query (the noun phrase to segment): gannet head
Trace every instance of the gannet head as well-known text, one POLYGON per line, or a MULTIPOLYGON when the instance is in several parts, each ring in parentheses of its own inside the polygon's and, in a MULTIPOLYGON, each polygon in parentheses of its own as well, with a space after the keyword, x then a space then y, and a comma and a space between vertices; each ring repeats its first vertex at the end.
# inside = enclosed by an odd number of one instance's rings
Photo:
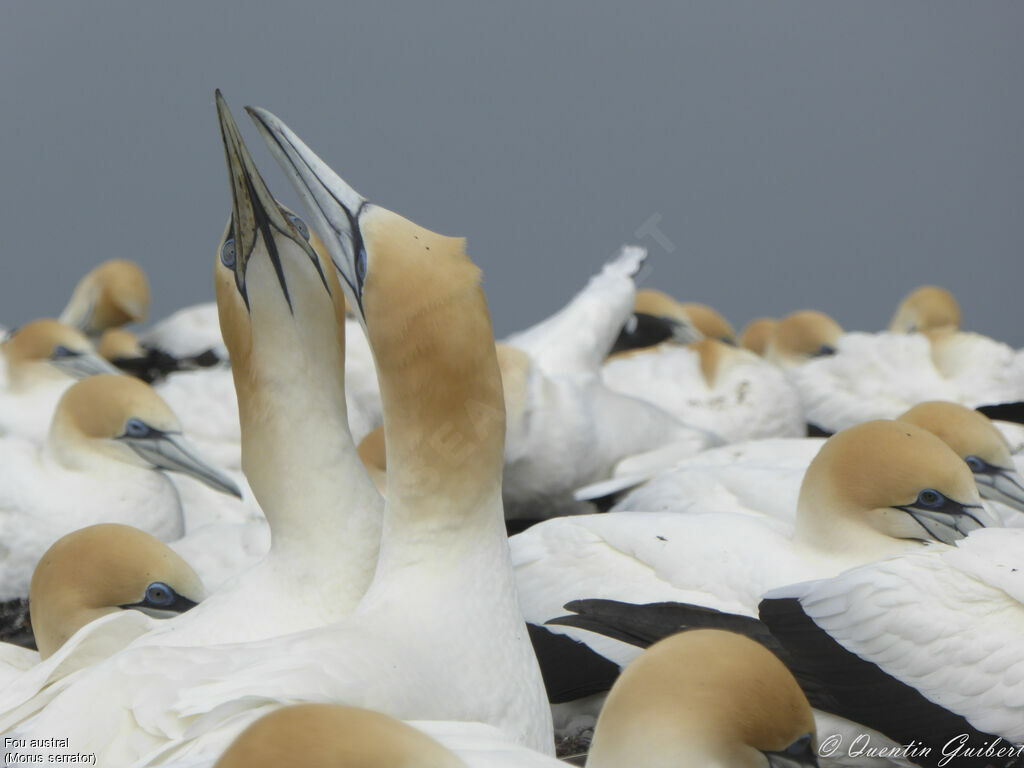
POLYGON ((451 768, 466 768, 461 760, 433 739, 401 721, 370 710, 332 704, 299 704, 284 707, 260 718, 242 732, 214 764, 214 768, 279 768, 283 766, 302 766, 306 768, 451 768))
POLYGON ((913 407, 897 418, 926 429, 940 438, 967 463, 983 498, 995 500, 1024 512, 1024 480, 1017 471, 1006 439, 984 414, 956 403, 943 401, 930 401, 913 407))
POLYGON ((956 300, 948 290, 932 285, 926 285, 913 290, 899 303, 888 330, 897 333, 905 333, 944 330, 955 331, 961 327, 961 311, 956 300))
POLYGON ((119 360, 126 360, 142 358, 146 356, 147 352, 139 342, 135 334, 122 328, 109 328, 103 332, 97 347, 98 354, 106 360, 112 363, 119 360))
POLYGON ((843 333, 843 329, 829 316, 821 312, 813 310, 804 310, 792 313, 780 321, 767 345, 766 358, 784 366, 797 365, 810 359, 836 354, 839 339, 843 333))
POLYGON ((677 343, 689 343, 705 337, 716 338, 729 343, 735 343, 735 333, 731 326, 719 313, 706 305, 694 303, 680 303, 664 292, 654 289, 642 289, 637 291, 634 303, 634 314, 648 315, 672 322, 675 330, 673 338, 677 343))
POLYGON ((142 269, 136 263, 122 259, 114 259, 102 263, 84 276, 74 290, 71 298, 59 317, 61 321, 78 329, 91 336, 98 335, 108 328, 145 321, 148 315, 150 296, 148 282, 142 269))
POLYGON ((943 441, 928 431, 903 421, 878 420, 863 423, 842 431, 829 438, 808 467, 800 489, 795 536, 819 549, 861 556, 890 546, 893 539, 935 541, 951 544, 977 528, 998 524, 984 509, 970 469, 943 441))
POLYGON ((704 768, 708 766, 733 766, 737 768, 759 768, 763 766, 816 766, 816 731, 811 707, 793 676, 773 654, 758 643, 740 635, 718 630, 695 630, 671 636, 651 646, 625 669, 609 693, 597 723, 586 764, 588 768, 704 768))
POLYGON ((757 318, 749 323, 741 334, 740 341, 740 346, 761 356, 765 356, 768 343, 774 334, 779 322, 776 318, 757 318))
POLYGON ((134 465, 179 472, 186 474, 216 490, 241 497, 241 493, 234 481, 204 459, 182 434, 180 423, 169 407, 148 384, 129 376, 102 374, 77 382, 65 392, 58 403, 50 426, 49 447, 65 465, 76 469, 90 466, 90 458, 101 456, 134 465))
POLYGON ((117 369, 97 355, 87 337, 79 331, 54 319, 38 319, 18 328, 0 346, 6 361, 8 378, 12 385, 18 388, 27 388, 39 381, 63 379, 67 377, 82 378, 100 373, 118 373, 117 369))
POLYGON ((480 283, 480 271, 466 255, 464 239, 437 234, 362 198, 279 119, 264 109, 247 108, 268 146, 304 202, 342 278, 343 287, 367 334, 379 375, 387 432, 388 500, 427 493, 452 499, 459 493, 452 485, 482 481, 500 489, 505 412, 489 314, 480 283), (399 474, 407 479, 418 473, 419 479, 396 488, 396 467, 417 467, 399 474), (392 428, 409 430, 399 442, 390 438, 392 428))
POLYGON ((30 607, 33 630, 41 658, 49 657, 82 626, 102 616, 119 610, 133 608, 161 617, 188 610, 205 597, 205 590, 199 577, 179 555, 155 537, 131 526, 116 524, 99 524, 80 529, 61 538, 50 547, 36 566, 30 585, 30 607))

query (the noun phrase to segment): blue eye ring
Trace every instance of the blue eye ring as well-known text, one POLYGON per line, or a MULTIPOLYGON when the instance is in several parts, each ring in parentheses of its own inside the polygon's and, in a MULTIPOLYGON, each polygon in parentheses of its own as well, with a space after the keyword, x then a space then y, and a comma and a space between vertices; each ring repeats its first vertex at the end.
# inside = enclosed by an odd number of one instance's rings
POLYGON ((145 437, 151 432, 151 428, 142 421, 136 418, 132 417, 125 422, 124 432, 126 436, 134 438, 141 438, 145 437))
POLYGON ((155 607, 163 608, 173 605, 176 596, 174 590, 166 584, 162 582, 153 582, 147 587, 145 595, 145 601, 155 607))
POLYGON ((310 237, 310 233, 307 225, 301 218, 293 214, 287 216, 290 222, 303 237, 308 241, 310 237))
POLYGON ((945 500, 944 495, 934 489, 926 488, 918 494, 917 504, 926 508, 936 508, 942 505, 945 500))
POLYGON ((972 472, 977 473, 985 471, 986 466, 986 462, 976 455, 970 455, 965 458, 965 461, 972 472))
POLYGON ((234 268, 236 261, 236 250, 234 238, 229 238, 222 246, 220 254, 220 259, 223 265, 229 268, 234 268))

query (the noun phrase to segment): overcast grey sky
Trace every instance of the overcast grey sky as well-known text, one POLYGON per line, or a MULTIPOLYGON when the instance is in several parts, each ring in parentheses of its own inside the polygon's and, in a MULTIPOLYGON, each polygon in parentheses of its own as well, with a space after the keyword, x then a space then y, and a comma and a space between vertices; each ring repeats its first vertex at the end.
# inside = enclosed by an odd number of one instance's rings
POLYGON ((214 87, 222 88, 272 192, 293 206, 296 198, 241 109, 250 103, 276 112, 363 195, 439 232, 469 237, 469 253, 481 267, 499 335, 525 326, 560 306, 622 242, 639 241, 651 250, 644 284, 718 307, 738 328, 755 316, 812 307, 829 311, 848 329, 879 330, 904 292, 925 281, 950 287, 961 301, 967 326, 1019 346, 1024 343, 1021 285, 1024 274, 1024 2, 833 2, 774 0, 671 2, 342 3, 338 2, 131 2, 0 2, 0 248, 0 323, 8 325, 59 312, 80 274, 107 257, 128 257, 144 265, 154 289, 153 318, 213 296, 212 263, 231 201, 213 103, 214 87), (653 216, 673 250, 635 234, 653 216))

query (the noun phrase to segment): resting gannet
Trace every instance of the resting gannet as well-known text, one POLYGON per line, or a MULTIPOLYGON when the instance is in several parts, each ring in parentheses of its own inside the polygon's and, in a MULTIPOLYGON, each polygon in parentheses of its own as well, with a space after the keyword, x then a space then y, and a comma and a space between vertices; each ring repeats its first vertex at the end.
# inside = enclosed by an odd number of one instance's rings
POLYGON ((100 336, 105 329, 132 323, 144 322, 149 314, 150 294, 148 282, 142 269, 136 263, 122 259, 112 259, 102 263, 85 275, 76 286, 69 301, 59 317, 60 321, 76 328, 90 336, 100 336))
POLYGON ((834 355, 839 340, 843 333, 842 327, 826 314, 815 310, 802 310, 790 314, 778 322, 766 343, 764 355, 770 360, 784 367, 796 366, 810 359, 834 355))
POLYGON ((188 564, 158 539, 128 525, 100 524, 76 530, 55 542, 42 557, 33 574, 30 592, 31 616, 38 652, 1 644, 0 653, 0 730, 5 731, 14 723, 43 707, 61 688, 69 675, 114 653, 164 617, 187 611, 205 596, 203 584, 188 564))
MULTIPOLYGON (((388 480, 380 553, 372 582, 353 615, 332 625, 289 636, 242 644, 189 648, 133 647, 91 670, 23 728, 26 734, 60 726, 82 750, 98 752, 101 761, 126 763, 152 746, 147 763, 192 757, 222 747, 253 719, 285 703, 334 702, 368 707, 401 719, 469 720, 496 727, 515 743, 549 754, 553 749, 550 710, 517 599, 503 521, 500 484, 504 433, 502 390, 491 328, 477 269, 464 253, 464 240, 439 236, 361 198, 274 116, 263 110, 249 110, 266 141, 302 197, 324 239, 373 348, 384 405, 388 480)), ((254 306, 274 286, 278 304, 284 295, 268 259, 249 258, 249 248, 235 246, 234 261, 250 264, 236 279, 254 306)), ((288 291, 296 315, 316 295, 288 291)), ((232 349, 233 368, 241 378, 240 356, 232 349)), ((236 320, 225 310, 225 338, 236 320)), ((256 474, 249 474, 254 490, 263 501, 256 474)), ((310 458, 319 458, 322 446, 309 445, 310 458)), ((322 333, 335 333, 336 323, 324 323, 322 333)), ((266 328, 271 333, 281 325, 279 316, 266 328)), ((306 506, 308 487, 297 501, 306 506)), ((249 354, 258 353, 258 333, 249 354)))
POLYGON ((230 351, 241 429, 241 465, 270 527, 270 550, 266 558, 219 588, 201 607, 170 622, 139 642, 163 645, 196 645, 255 640, 326 625, 348 615, 363 595, 372 578, 377 558, 383 502, 362 466, 347 426, 344 381, 344 307, 337 278, 328 258, 321 259, 314 248, 324 248, 302 220, 276 203, 255 167, 223 98, 217 93, 217 109, 232 190, 233 212, 216 255, 215 284, 224 339, 230 351), (253 604, 253 595, 259 595, 258 610, 253 604))
POLYGON ((753 352, 761 357, 765 356, 768 343, 774 334, 779 321, 773 318, 757 318, 749 323, 744 329, 740 337, 739 345, 743 348, 753 352))
POLYGON ((810 705, 793 676, 773 654, 754 641, 737 634, 715 630, 697 630, 668 637, 647 649, 624 670, 609 694, 598 719, 586 764, 587 768, 705 768, 718 767, 741 768, 817 766, 815 724, 810 705))
POLYGON ((905 296, 898 306, 889 326, 890 332, 899 333, 923 332, 941 329, 959 330, 961 323, 961 310, 955 298, 948 290, 932 285, 926 285, 915 289, 905 296))
POLYGON ((0 346, 0 355, 5 361, 6 387, 0 391, 0 435, 12 434, 40 443, 44 441, 57 402, 66 389, 78 379, 100 373, 118 373, 117 369, 96 354, 87 338, 80 332, 55 320, 40 319, 29 323, 13 332, 0 346))
POLYGON ((644 289, 637 292, 632 315, 621 331, 612 351, 617 352, 656 345, 662 342, 687 344, 705 338, 714 339, 730 345, 736 345, 736 334, 730 323, 719 313, 709 306, 698 303, 681 303, 662 291, 651 289, 644 289), (665 330, 657 333, 657 323, 663 323, 665 330))
POLYGON ((240 493, 232 481, 200 457, 181 433, 176 416, 147 384, 127 376, 103 374, 85 379, 71 386, 58 402, 45 447, 11 437, 0 441, 0 600, 26 596, 33 568, 47 548, 69 531, 100 522, 121 522, 135 526, 164 540, 173 540, 184 533, 178 493, 160 469, 186 473, 197 480, 226 493, 240 493))

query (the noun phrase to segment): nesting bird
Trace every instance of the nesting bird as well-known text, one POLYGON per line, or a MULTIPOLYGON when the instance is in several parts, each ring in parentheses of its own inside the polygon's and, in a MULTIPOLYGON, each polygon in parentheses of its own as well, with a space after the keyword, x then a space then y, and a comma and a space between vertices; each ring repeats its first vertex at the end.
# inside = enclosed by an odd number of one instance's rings
POLYGON ((148 315, 150 300, 150 294, 148 282, 142 269, 136 263, 123 259, 113 259, 104 262, 85 275, 76 286, 71 297, 59 317, 60 321, 76 328, 88 335, 98 337, 107 329, 145 321, 148 315))

